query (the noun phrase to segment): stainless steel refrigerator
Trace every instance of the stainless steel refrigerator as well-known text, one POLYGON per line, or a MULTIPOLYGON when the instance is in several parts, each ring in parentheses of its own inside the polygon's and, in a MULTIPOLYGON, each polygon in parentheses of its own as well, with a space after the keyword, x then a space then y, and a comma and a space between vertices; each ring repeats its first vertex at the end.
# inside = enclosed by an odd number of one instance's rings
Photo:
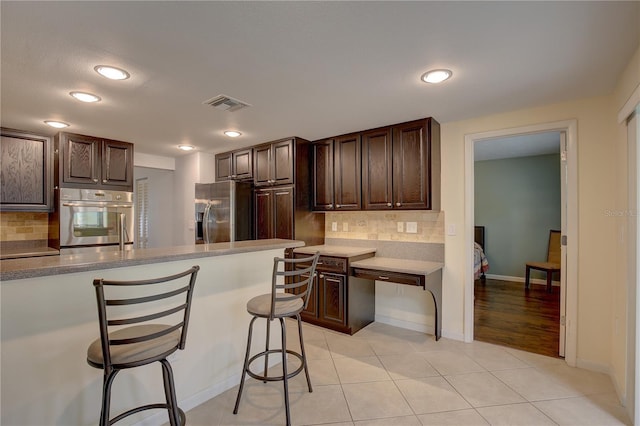
POLYGON ((253 207, 252 184, 248 182, 241 182, 228 181, 195 185, 195 217, 196 225, 195 240, 197 244, 205 243, 228 242, 247 240, 253 239, 253 207))

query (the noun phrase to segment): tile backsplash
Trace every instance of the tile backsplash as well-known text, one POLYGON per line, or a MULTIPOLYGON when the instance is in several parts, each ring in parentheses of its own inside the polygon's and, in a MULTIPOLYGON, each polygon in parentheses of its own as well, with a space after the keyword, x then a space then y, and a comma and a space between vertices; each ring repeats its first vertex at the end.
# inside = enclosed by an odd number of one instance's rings
POLYGON ((325 238, 333 238, 393 241, 406 241, 432 243, 444 243, 444 211, 419 211, 365 211, 343 212, 329 212, 325 214, 325 238), (417 226, 416 233, 407 233, 407 222, 415 222, 417 226), (402 222, 402 232, 399 232, 398 222, 402 222), (336 227, 336 231, 332 231, 334 223, 336 227))
POLYGON ((48 213, 32 212, 0 212, 0 242, 15 241, 40 240, 47 240, 48 236, 48 213))

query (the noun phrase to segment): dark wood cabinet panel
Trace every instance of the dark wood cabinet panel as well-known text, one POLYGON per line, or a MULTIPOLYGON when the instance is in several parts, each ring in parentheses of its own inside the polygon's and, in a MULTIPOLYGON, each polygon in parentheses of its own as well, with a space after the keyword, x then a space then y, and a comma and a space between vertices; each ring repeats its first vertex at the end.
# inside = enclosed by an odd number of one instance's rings
POLYGON ((429 146, 427 138, 427 124, 424 120, 393 126, 393 179, 394 207, 402 209, 427 209, 431 207, 430 198, 430 169, 429 146))
POLYGON ((255 217, 256 239, 262 239, 278 238, 287 239, 294 239, 294 191, 293 187, 277 187, 279 188, 260 189, 255 191, 255 217))
POLYGON ((133 191, 133 162, 134 148, 132 143, 62 132, 55 137, 56 150, 58 154, 58 168, 60 174, 56 178, 59 186, 65 187, 112 189, 128 191, 133 191))
POLYGON ((343 275, 324 273, 318 274, 318 287, 320 299, 319 305, 320 307, 318 317, 320 321, 336 324, 342 326, 346 326, 346 307, 345 303, 346 295, 346 281, 347 277, 343 275))
POLYGON ((334 144, 334 176, 335 180, 334 187, 335 191, 334 193, 336 210, 359 210, 361 207, 361 156, 360 134, 353 134, 336 138, 334 144))
POLYGON ((253 178, 253 150, 250 148, 240 150, 227 152, 218 154, 215 155, 215 178, 217 182, 232 180, 245 180, 253 178))
POLYGON ((255 231, 256 239, 266 239, 273 238, 274 231, 273 226, 273 191, 269 190, 257 190, 254 195, 255 201, 255 231))
POLYGON ((320 141, 314 142, 312 148, 313 190, 313 209, 318 211, 341 210, 359 210, 361 206, 361 172, 360 135, 356 133, 320 141))
POLYGON ((295 165, 294 142, 292 138, 260 145, 254 148, 254 183, 256 187, 289 184, 294 183, 294 169, 295 165))
POLYGON ((64 153, 63 158, 63 176, 62 183, 76 183, 95 186, 100 183, 99 179, 100 175, 98 170, 100 165, 101 145, 102 141, 100 139, 79 135, 68 134, 63 140, 60 152, 64 153))
POLYGON ((333 161, 334 157, 333 150, 334 142, 333 139, 319 141, 312 144, 313 199, 313 210, 332 210, 334 206, 334 168, 333 161))
POLYGON ((273 189, 273 202, 274 206, 273 210, 274 220, 274 234, 273 238, 294 239, 294 192, 293 187, 288 187, 282 188, 273 189))
POLYGON ((393 204, 392 167, 393 163, 392 158, 392 136, 391 127, 367 131, 362 134, 362 185, 363 209, 393 209, 393 204))
POLYGON ((226 181, 230 180, 233 173, 232 162, 232 152, 224 152, 226 153, 216 154, 215 157, 215 176, 216 182, 226 181))
POLYGON ((52 158, 51 139, 47 136, 10 129, 1 128, 0 159, 2 164, 1 173, 0 210, 7 211, 51 211, 53 194, 51 162, 52 158))
MULTIPOLYGON (((302 314, 302 319, 307 322, 345 333, 353 334, 374 320, 375 314, 375 286, 370 281, 348 275, 350 262, 373 256, 373 253, 352 257, 320 256, 316 270, 316 276, 307 308, 302 314)), ((308 254, 294 253, 294 258, 308 257, 308 254)), ((305 264, 301 264, 296 267, 305 268, 305 264)))
POLYGON ((102 144, 102 184, 112 186, 133 187, 133 148, 132 144, 123 142, 108 140, 104 140, 102 144))
POLYGON ((243 149, 245 150, 234 151, 232 154, 232 164, 233 170, 232 177, 238 180, 251 179, 253 176, 253 149, 243 149))

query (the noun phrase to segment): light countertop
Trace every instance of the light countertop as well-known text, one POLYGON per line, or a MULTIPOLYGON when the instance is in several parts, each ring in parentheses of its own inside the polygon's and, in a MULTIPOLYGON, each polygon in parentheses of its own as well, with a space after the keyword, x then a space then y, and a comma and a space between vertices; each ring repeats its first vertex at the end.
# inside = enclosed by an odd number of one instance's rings
POLYGON ((350 264, 351 267, 394 272, 405 273, 420 275, 428 275, 441 269, 444 267, 444 263, 427 261, 411 260, 393 258, 371 257, 371 258, 355 261, 350 264))
POLYGON ((303 241, 279 239, 267 239, 221 243, 142 249, 134 249, 122 251, 110 251, 63 255, 0 260, 0 281, 4 281, 88 271, 157 263, 165 261, 172 261, 234 254, 276 249, 282 249, 299 247, 304 245, 303 241))
POLYGON ((310 254, 311 255, 319 251, 321 255, 327 256, 348 257, 353 257, 377 252, 375 247, 357 247, 337 245, 317 245, 315 246, 308 246, 295 248, 293 253, 310 254))

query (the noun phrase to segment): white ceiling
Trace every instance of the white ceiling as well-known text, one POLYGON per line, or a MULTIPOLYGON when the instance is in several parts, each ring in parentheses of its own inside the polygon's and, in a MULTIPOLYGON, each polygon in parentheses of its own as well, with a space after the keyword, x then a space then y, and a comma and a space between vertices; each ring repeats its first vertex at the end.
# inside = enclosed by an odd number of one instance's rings
POLYGON ((431 116, 442 123, 495 113, 610 93, 640 41, 640 2, 133 2, 17 2, 1 1, 1 126, 55 134, 42 120, 57 119, 72 124, 68 131, 134 142, 138 152, 170 156, 181 155, 174 146, 187 142, 206 152, 218 152, 294 135, 311 140, 431 116), (222 93, 253 105, 237 112, 219 111, 201 103, 222 93), (107 81, 92 70, 99 63, 127 68, 132 78, 121 82, 107 81), (442 85, 426 85, 418 79, 425 70, 445 67, 453 70, 453 78, 442 85), (72 90, 85 90, 103 97, 99 104, 82 104, 67 95, 72 90), (244 133, 234 141, 223 136, 221 132, 232 127, 244 133))

